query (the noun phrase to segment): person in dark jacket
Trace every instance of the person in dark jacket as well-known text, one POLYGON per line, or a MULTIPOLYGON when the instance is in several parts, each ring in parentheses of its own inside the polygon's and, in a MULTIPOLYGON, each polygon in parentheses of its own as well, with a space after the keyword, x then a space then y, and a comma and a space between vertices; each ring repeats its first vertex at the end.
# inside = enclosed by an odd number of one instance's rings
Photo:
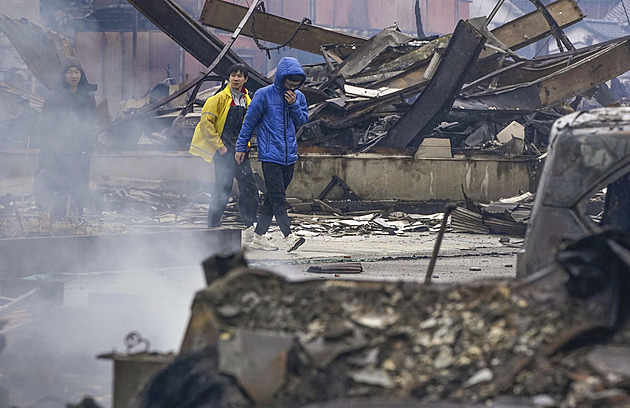
POLYGON ((257 158, 261 163, 267 192, 259 216, 251 248, 270 250, 278 249, 263 236, 268 230, 274 216, 285 238, 287 251, 292 252, 306 241, 291 232, 291 224, 285 207, 286 189, 292 180, 294 167, 298 157, 297 150, 296 129, 305 124, 308 119, 308 110, 305 95, 297 89, 305 82, 306 74, 297 59, 285 56, 278 64, 273 84, 260 89, 255 93, 244 120, 235 148, 235 159, 239 163, 245 159, 248 143, 256 128, 258 149, 257 158))
POLYGON ((56 218, 72 215, 81 217, 89 199, 89 178, 90 160, 94 145, 95 127, 94 111, 96 105, 94 96, 90 92, 96 90, 96 86, 89 83, 78 59, 73 57, 69 57, 62 61, 62 73, 59 85, 45 101, 42 109, 39 164, 35 174, 33 190, 37 202, 46 206, 52 206, 51 215, 56 218))

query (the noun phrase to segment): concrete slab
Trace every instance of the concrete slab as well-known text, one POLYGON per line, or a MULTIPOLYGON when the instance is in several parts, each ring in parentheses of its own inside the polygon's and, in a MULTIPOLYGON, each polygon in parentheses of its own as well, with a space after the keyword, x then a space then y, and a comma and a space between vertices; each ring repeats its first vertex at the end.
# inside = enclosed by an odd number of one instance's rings
POLYGON ((420 145, 418 149, 414 155, 414 158, 418 159, 427 158, 452 158, 451 147, 450 139, 442 138, 425 138, 420 145))
MULTIPOLYGON (((357 194, 366 200, 398 200, 417 201, 440 200, 463 200, 462 187, 471 199, 482 202, 487 202, 517 195, 524 191, 534 191, 538 158, 518 157, 507 158, 494 156, 481 157, 429 158, 417 159, 411 156, 364 153, 341 155, 302 153, 295 167, 294 178, 287 192, 287 196, 302 199, 314 199, 327 186, 333 175, 339 177, 357 194)), ((213 167, 200 158, 184 152, 144 152, 140 151, 115 154, 94 154, 91 163, 91 179, 106 178, 157 180, 164 182, 193 182, 208 186, 213 180, 213 167)), ((34 174, 38 158, 38 151, 32 151, 27 154, 22 150, 0 151, 0 159, 3 164, 0 174, 0 178, 22 177, 34 174)), ((262 175, 260 164, 252 154, 252 164, 255 171, 262 175)))
MULTIPOLYGON (((291 280, 327 279, 374 280, 393 281, 423 281, 435 243, 436 232, 416 233, 412 232, 403 236, 391 235, 367 235, 347 236, 334 238, 327 236, 308 237, 305 244, 294 252, 288 253, 284 250, 274 251, 246 250, 245 256, 250 266, 268 269, 282 275, 291 280), (307 272, 309 266, 339 262, 362 262, 363 273, 355 275, 318 274, 307 272)), ((516 265, 516 255, 520 249, 521 238, 512 238, 510 245, 499 242, 500 236, 475 234, 445 233, 434 272, 440 277, 435 283, 458 283, 484 279, 511 279, 515 277, 516 265)), ((280 231, 273 231, 273 243, 282 247, 280 231)))

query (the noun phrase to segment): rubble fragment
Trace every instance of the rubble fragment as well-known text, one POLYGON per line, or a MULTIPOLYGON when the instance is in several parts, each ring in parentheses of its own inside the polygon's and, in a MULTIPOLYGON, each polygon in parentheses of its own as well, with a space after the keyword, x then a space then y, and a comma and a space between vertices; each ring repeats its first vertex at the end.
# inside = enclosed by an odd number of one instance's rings
MULTIPOLYGON (((412 283, 357 282, 349 281, 313 281, 289 283, 272 274, 261 271, 238 269, 197 294, 186 339, 196 337, 201 324, 207 326, 204 331, 228 334, 240 327, 286 336, 292 333, 299 337, 305 357, 296 349, 295 363, 287 371, 286 383, 265 406, 297 406, 330 399, 368 397, 374 400, 412 398, 418 402, 458 401, 472 404, 506 396, 519 396, 530 401, 563 404, 573 400, 588 404, 594 401, 624 400, 628 396, 613 387, 601 389, 583 388, 582 380, 574 377, 575 367, 570 365, 565 353, 580 356, 579 350, 560 353, 577 335, 598 326, 602 320, 593 320, 589 312, 562 292, 562 283, 551 275, 529 283, 504 283, 456 286, 428 286, 412 283), (228 319, 212 312, 227 303, 244 312, 228 319), (335 389, 320 388, 323 373, 324 369, 329 383, 334 379, 335 389), (204 315, 195 314, 203 305, 204 315), (241 293, 251 293, 247 300, 241 293)), ((623 327, 612 343, 627 341, 627 326, 623 327)), ((195 350, 214 343, 210 336, 202 343, 196 343, 195 350)), ((579 356, 577 361, 581 370, 589 369, 579 356)), ((194 343, 184 340, 185 350, 194 343)), ((593 379, 600 374, 589 371, 593 379)))

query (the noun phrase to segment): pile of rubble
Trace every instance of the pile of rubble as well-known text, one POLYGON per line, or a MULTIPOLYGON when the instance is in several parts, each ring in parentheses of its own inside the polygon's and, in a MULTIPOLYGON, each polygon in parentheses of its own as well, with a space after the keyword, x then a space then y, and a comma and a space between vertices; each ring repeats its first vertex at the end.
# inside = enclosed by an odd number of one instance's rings
MULTIPOLYGON (((8 194, 0 198, 0 238, 12 238, 133 233, 178 228, 191 229, 206 228, 209 194, 195 190, 187 194, 158 182, 136 181, 125 186, 114 187, 101 184, 93 193, 93 203, 81 217, 69 213, 67 217, 52 219, 49 212, 34 203, 28 195, 23 203, 19 197, 8 194)), ((422 209, 424 203, 409 203, 409 212, 378 210, 352 212, 326 208, 326 201, 308 202, 289 198, 290 213, 297 235, 309 237, 325 234, 332 237, 347 235, 404 235, 410 233, 436 232, 443 217, 442 213, 424 214, 410 212, 416 209, 422 209)), ((243 228, 236 200, 230 200, 221 221, 224 228, 243 228)))
MULTIPOLYGON (((606 324, 582 302, 569 297, 563 289, 564 277, 560 272, 547 273, 528 282, 449 286, 427 286, 422 284, 343 281, 314 281, 290 283, 268 272, 240 267, 197 294, 179 360, 193 365, 186 375, 204 372, 230 391, 223 394, 232 406, 298 407, 310 403, 341 399, 388 401, 413 400, 417 403, 447 401, 490 406, 494 403, 511 401, 519 406, 611 406, 630 402, 627 384, 630 379, 630 327, 618 332, 607 346, 576 349, 580 341, 593 342, 606 324)), ((181 378, 174 383, 178 362, 161 374, 146 391, 148 400, 176 395, 178 387, 190 387, 191 393, 202 393, 201 389, 181 378)), ((144 406, 164 406, 155 401, 144 406)))

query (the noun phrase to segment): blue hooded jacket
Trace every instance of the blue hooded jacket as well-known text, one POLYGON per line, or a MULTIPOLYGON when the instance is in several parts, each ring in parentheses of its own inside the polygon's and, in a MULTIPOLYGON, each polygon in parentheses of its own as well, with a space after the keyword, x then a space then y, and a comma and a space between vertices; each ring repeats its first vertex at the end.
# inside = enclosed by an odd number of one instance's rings
POLYGON ((297 162, 297 152, 296 129, 305 124, 308 119, 308 111, 306 99, 302 92, 296 90, 296 101, 290 106, 283 96, 288 89, 284 86, 284 77, 290 75, 301 75, 304 83, 306 77, 305 73, 297 59, 290 57, 283 57, 278 64, 273 84, 262 88, 256 91, 247 111, 235 148, 236 152, 245 152, 254 131, 257 127, 258 161, 289 165, 297 162))

